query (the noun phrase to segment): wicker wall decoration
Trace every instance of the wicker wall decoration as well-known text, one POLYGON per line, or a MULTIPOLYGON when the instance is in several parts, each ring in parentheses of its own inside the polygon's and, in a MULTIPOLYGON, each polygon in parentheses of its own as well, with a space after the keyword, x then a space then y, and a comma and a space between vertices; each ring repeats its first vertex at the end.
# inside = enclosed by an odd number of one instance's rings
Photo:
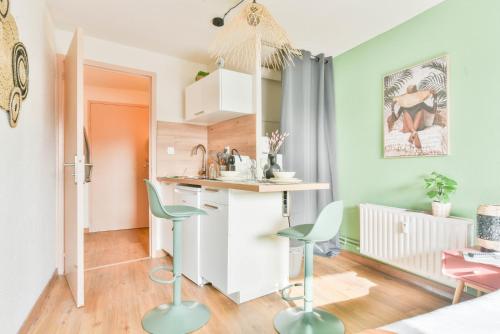
POLYGON ((0 108, 4 110, 8 113, 9 122, 11 127, 16 128, 19 116, 22 101, 25 100, 28 94, 29 80, 29 73, 28 56, 24 44, 19 41, 17 26, 14 18, 9 12, 9 0, 0 0, 0 108))

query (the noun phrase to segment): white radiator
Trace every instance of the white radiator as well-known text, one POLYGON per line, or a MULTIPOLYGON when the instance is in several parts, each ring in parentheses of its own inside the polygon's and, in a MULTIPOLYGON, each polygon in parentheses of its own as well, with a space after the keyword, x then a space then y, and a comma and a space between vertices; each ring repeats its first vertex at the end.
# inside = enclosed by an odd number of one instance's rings
POLYGON ((468 219, 456 218, 440 218, 425 213, 371 204, 360 204, 360 250, 362 254, 402 269, 424 277, 454 287, 454 281, 441 274, 441 255, 443 250, 450 249, 460 249, 470 245, 470 239, 472 235, 473 221, 468 219))

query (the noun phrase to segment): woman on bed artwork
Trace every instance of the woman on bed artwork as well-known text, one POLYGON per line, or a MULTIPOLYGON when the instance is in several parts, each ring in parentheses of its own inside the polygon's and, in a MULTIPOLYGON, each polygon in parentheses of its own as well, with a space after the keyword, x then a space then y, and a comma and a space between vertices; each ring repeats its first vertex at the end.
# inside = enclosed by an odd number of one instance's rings
POLYGON ((389 131, 392 131, 394 124, 402 114, 403 118, 403 127, 401 131, 404 133, 411 133, 408 141, 419 149, 422 147, 418 133, 418 131, 421 131, 425 129, 424 116, 424 111, 435 114, 437 110, 437 104, 434 91, 430 90, 417 90, 417 85, 408 85, 406 94, 400 96, 394 97, 391 107, 392 112, 387 120, 389 131), (428 105, 425 101, 431 97, 433 98, 433 106, 428 105), (396 114, 395 110, 397 106, 399 109, 396 114))

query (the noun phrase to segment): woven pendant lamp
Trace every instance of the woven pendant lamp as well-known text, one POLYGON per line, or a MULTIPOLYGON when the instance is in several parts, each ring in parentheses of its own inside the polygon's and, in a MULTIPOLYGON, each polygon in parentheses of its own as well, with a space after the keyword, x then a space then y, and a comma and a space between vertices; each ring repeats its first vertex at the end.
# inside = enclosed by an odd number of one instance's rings
POLYGON ((262 66, 277 70, 281 69, 287 65, 293 63, 293 57, 302 55, 299 49, 294 48, 286 32, 276 21, 266 7, 254 1, 246 3, 237 15, 219 31, 212 46, 212 56, 215 58, 223 58, 225 63, 235 66, 241 69, 254 70, 258 60, 262 66))

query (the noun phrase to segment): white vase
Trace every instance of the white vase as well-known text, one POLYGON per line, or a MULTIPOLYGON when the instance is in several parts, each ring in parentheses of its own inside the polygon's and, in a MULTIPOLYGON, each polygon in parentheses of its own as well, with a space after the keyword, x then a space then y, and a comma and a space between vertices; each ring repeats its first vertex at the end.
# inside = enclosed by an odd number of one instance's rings
POLYGON ((434 216, 441 217, 447 217, 450 215, 451 209, 451 203, 444 203, 433 201, 432 204, 432 213, 434 216))

